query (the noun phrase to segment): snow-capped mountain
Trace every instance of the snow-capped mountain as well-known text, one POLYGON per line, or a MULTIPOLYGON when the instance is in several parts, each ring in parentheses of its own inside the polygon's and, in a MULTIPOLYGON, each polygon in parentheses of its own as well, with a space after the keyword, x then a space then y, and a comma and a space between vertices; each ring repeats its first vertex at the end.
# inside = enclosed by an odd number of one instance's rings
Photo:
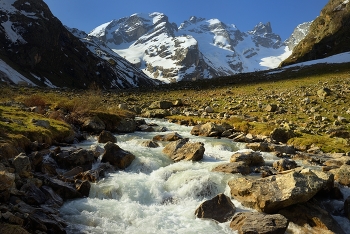
POLYGON ((156 84, 155 80, 150 78, 123 58, 114 53, 100 43, 89 39, 77 38, 63 26, 61 22, 53 15, 48 7, 43 0, 2 0, 0 3, 0 81, 4 81, 12 83, 26 82, 33 85, 57 87, 63 87, 86 88, 94 83, 104 88, 127 88, 146 85, 151 86, 156 84))
POLYGON ((297 44, 303 39, 305 38, 309 31, 311 25, 313 21, 309 22, 306 22, 298 25, 294 30, 292 34, 285 42, 291 52, 297 44))
POLYGON ((273 33, 270 23, 259 23, 249 32, 242 32, 232 24, 226 24, 217 19, 206 19, 193 16, 188 20, 184 21, 179 27, 174 23, 170 23, 166 15, 157 12, 149 14, 136 14, 117 20, 113 20, 98 27, 91 31, 89 35, 99 38, 117 53, 141 69, 149 76, 167 82, 183 80, 191 80, 229 75, 237 73, 268 69, 277 67, 282 60, 290 55, 290 50, 281 40, 280 36, 273 33))

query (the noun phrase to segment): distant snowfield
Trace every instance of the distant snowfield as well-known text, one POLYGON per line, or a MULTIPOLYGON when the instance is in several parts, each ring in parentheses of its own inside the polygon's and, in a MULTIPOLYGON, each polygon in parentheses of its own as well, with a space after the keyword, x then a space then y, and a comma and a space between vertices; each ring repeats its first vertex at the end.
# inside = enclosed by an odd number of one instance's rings
MULTIPOLYGON (((306 62, 295 64, 288 66, 285 67, 277 71, 271 71, 270 75, 271 74, 281 72, 288 68, 295 67, 300 67, 313 65, 318 64, 326 63, 330 64, 339 63, 350 63, 350 52, 346 52, 340 54, 331 56, 323 59, 314 60, 306 62)), ((11 80, 16 84, 23 81, 34 86, 35 86, 35 84, 25 77, 19 73, 2 60, 0 59, 0 81, 5 81, 1 76, 2 75, 4 74, 11 80)), ((263 62, 266 67, 273 65, 278 59, 279 63, 282 56, 278 57, 270 57, 266 58, 263 62)), ((44 82, 50 87, 55 87, 47 80, 44 82)), ((286 57, 288 51, 286 49, 286 53, 285 55, 286 57)))
POLYGON ((268 69, 273 69, 278 67, 280 63, 289 57, 292 53, 293 52, 289 50, 287 46, 286 46, 283 53, 280 55, 276 56, 272 56, 266 57, 261 59, 260 66, 265 67, 268 69))

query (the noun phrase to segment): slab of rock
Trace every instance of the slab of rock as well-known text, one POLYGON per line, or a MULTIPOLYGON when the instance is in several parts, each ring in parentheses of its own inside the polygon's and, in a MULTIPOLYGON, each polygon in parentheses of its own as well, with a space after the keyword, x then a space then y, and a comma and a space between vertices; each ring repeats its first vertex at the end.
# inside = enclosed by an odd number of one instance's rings
POLYGON ((125 118, 118 122, 117 127, 116 125, 115 131, 121 133, 133 133, 137 128, 137 124, 135 120, 130 118, 125 118))
POLYGON ((163 152, 164 153, 168 156, 174 161, 177 162, 182 160, 191 161, 199 161, 203 158, 204 152, 205 151, 204 144, 200 142, 194 142, 196 143, 189 142, 189 138, 184 138, 186 139, 181 139, 170 143, 164 147, 163 152))
POLYGON ((251 234, 255 233, 264 234, 284 234, 289 224, 289 222, 283 215, 279 214, 268 215, 266 214, 256 212, 252 212, 242 213, 242 212, 236 214, 231 221, 230 226, 233 230, 237 230, 241 234, 251 234))
POLYGON ((93 117, 87 118, 83 124, 82 129, 87 131, 91 131, 97 133, 99 133, 105 130, 106 126, 105 124, 99 117, 95 116, 93 117))
POLYGON ((221 223, 226 222, 233 217, 234 213, 236 212, 236 208, 232 202, 231 202, 230 198, 223 194, 218 194, 218 195, 211 199, 204 202, 196 209, 195 213, 196 217, 201 218, 213 219, 221 223))
POLYGON ((231 173, 232 174, 236 173, 240 173, 243 175, 247 175, 251 173, 251 170, 249 166, 244 162, 231 162, 233 163, 228 163, 220 165, 211 170, 217 172, 231 173))
POLYGON ((147 140, 143 142, 142 141, 141 146, 143 146, 149 148, 155 148, 159 147, 159 144, 156 142, 151 140, 147 140))
POLYGON ((289 206, 307 201, 320 191, 329 186, 329 182, 332 181, 333 175, 321 172, 315 173, 308 169, 305 169, 299 172, 297 171, 292 171, 288 173, 268 177, 255 180, 244 178, 239 178, 228 181, 228 184, 231 190, 231 196, 242 203, 244 205, 262 212, 269 213, 274 213, 281 209, 289 206), (322 179, 319 174, 322 173, 322 179))
POLYGON ((98 143, 106 143, 110 141, 110 142, 115 143, 117 142, 117 138, 109 131, 104 130, 99 134, 98 139, 98 143))
POLYGON ((281 159, 277 161, 274 161, 273 166, 276 170, 280 172, 293 169, 297 167, 297 163, 293 160, 287 159, 281 159))
POLYGON ((290 206, 279 211, 278 213, 284 216, 291 222, 301 227, 302 232, 309 233, 330 233, 345 234, 344 232, 337 222, 332 216, 332 215, 325 210, 320 207, 312 198, 311 200, 305 203, 298 204, 290 206))
POLYGON ((29 178, 27 177, 31 177, 32 174, 31 169, 31 163, 29 157, 22 153, 21 154, 15 157, 13 161, 13 164, 15 168, 17 173, 22 177, 29 178))
POLYGON ((336 181, 343 185, 348 186, 350 185, 350 165, 343 165, 338 169, 334 170, 334 177, 335 181, 336 181))
POLYGON ((31 205, 40 205, 46 202, 47 198, 45 194, 37 187, 33 184, 31 183, 27 183, 21 187, 21 191, 23 191, 25 195, 23 200, 28 204, 31 205))
POLYGON ((61 168, 66 169, 72 169, 78 166, 79 166, 83 168, 83 170, 90 170, 95 159, 93 151, 84 149, 79 149, 73 152, 69 151, 63 151, 57 154, 55 158, 57 163, 61 168))
POLYGON ((277 142, 287 143, 288 140, 296 136, 294 132, 292 130, 288 130, 283 128, 275 128, 270 134, 271 139, 272 139, 277 142))
POLYGON ((224 126, 215 124, 216 123, 207 122, 209 123, 194 126, 191 131, 191 134, 197 136, 202 136, 207 137, 209 136, 214 132, 218 133, 215 135, 221 135, 226 129, 224 126))
POLYGON ((111 142, 107 142, 105 146, 105 151, 103 155, 102 154, 102 158, 101 162, 108 162, 115 167, 119 169, 124 169, 128 167, 132 162, 135 158, 135 156, 131 153, 122 149, 117 145, 111 142))
POLYGON ((149 107, 151 109, 168 109, 172 107, 173 105, 173 103, 168 101, 155 101, 157 102, 153 102, 149 107))
POLYGON ((268 104, 265 108, 266 111, 269 112, 275 112, 277 109, 277 105, 275 104, 268 104))
POLYGON ((265 164, 265 162, 260 152, 239 152, 234 154, 233 154, 230 159, 230 162, 244 162, 246 165, 251 166, 261 166, 265 164))
POLYGON ((176 132, 172 132, 174 133, 170 133, 165 135, 157 135, 153 137, 153 141, 175 141, 181 139, 183 139, 183 137, 176 132))

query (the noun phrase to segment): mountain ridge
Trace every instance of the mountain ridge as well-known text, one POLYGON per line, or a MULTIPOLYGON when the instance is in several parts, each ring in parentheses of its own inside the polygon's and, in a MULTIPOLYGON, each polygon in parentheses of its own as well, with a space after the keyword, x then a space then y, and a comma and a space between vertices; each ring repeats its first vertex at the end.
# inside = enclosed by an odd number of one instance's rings
MULTIPOLYGON (((183 80, 194 80, 235 74, 241 72, 259 70, 263 67, 270 68, 267 62, 262 61, 263 57, 278 56, 288 52, 279 35, 273 33, 270 23, 259 23, 250 31, 242 32, 232 24, 226 24, 217 19, 209 19, 193 16, 186 20, 178 26, 174 23, 170 23, 168 18, 164 13, 155 12, 148 14, 140 13, 105 23, 92 30, 89 34, 98 38, 123 57, 140 68, 150 77, 167 82, 183 80)), ((279 63, 275 63, 276 68, 279 63)))

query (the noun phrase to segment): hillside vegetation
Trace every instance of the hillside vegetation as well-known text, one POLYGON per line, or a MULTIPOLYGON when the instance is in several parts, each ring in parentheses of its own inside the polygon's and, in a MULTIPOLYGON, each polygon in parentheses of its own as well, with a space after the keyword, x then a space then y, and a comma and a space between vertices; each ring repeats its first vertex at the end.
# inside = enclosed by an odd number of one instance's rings
POLYGON ((122 91, 113 90, 102 91, 95 87, 91 87, 87 90, 64 90, 23 87, 2 86, 0 97, 0 136, 1 152, 9 155, 10 145, 29 150, 35 149, 35 144, 52 144, 56 142, 72 142, 73 125, 82 122, 86 116, 96 115, 114 125, 121 119, 138 115, 146 117, 165 117, 181 124, 193 125, 210 121, 220 123, 227 123, 233 126, 235 130, 256 135, 268 135, 276 128, 282 128, 293 131, 293 136, 287 141, 298 149, 305 150, 316 147, 325 152, 350 152, 350 128, 348 122, 350 118, 350 64, 320 64, 303 68, 291 68, 282 72, 259 72, 242 74, 233 76, 194 82, 181 82, 170 85, 164 85, 147 90, 137 89, 122 91), (174 104, 169 110, 162 110, 151 108, 152 103, 158 101, 169 101, 174 104), (37 125, 38 120, 48 121, 49 127, 37 125), (207 107, 213 109, 208 112, 207 107))

